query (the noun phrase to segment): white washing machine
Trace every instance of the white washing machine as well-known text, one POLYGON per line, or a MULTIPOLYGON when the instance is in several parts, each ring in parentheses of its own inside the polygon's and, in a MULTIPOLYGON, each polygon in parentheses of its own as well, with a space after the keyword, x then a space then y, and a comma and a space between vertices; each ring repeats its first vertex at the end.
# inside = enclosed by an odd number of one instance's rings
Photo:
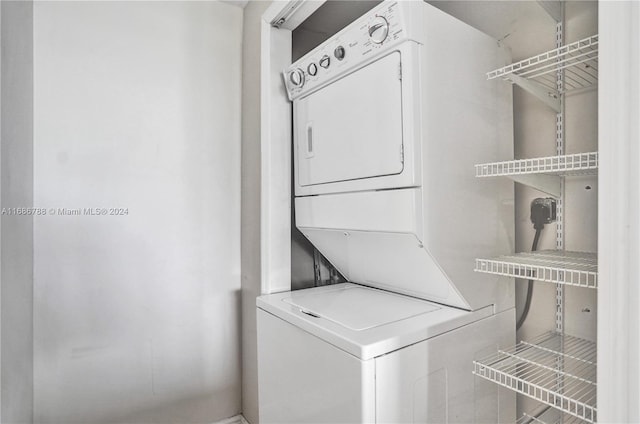
POLYGON ((469 312, 382 290, 348 283, 263 296, 258 299, 259 389, 259 411, 261 423, 510 423, 515 422, 515 400, 512 393, 484 380, 473 378, 473 359, 485 357, 499 347, 513 343, 514 310, 494 314, 492 306, 469 312))
POLYGON ((515 398, 472 377, 472 359, 494 352, 499 345, 513 345, 515 337, 513 280, 474 272, 475 258, 513 252, 513 185, 507 181, 475 181, 474 165, 513 157, 511 88, 485 79, 485 72, 510 63, 509 54, 496 41, 422 1, 385 1, 284 70, 286 91, 293 103, 295 219, 298 228, 348 280, 349 284, 266 295, 258 299, 259 414, 261 423, 304 423, 507 422, 515 420, 515 398))

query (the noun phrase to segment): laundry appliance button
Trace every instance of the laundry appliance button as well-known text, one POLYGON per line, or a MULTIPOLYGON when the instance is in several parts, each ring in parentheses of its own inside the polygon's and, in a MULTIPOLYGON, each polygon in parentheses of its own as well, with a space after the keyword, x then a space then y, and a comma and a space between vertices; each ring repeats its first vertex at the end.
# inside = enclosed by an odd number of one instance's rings
POLYGON ((325 55, 320 59, 319 63, 321 67, 325 68, 325 69, 329 67, 330 63, 330 57, 326 55, 325 55))
POLYGON ((344 59, 345 55, 345 50, 343 46, 338 46, 334 51, 334 56, 340 61, 344 59))
POLYGON ((302 70, 298 68, 294 70, 289 73, 289 79, 292 85, 296 87, 302 87, 304 84, 304 74, 302 70))
POLYGON ((308 65, 307 70, 308 74, 312 76, 314 76, 317 74, 318 68, 317 70, 317 65, 314 63, 312 63, 308 65))

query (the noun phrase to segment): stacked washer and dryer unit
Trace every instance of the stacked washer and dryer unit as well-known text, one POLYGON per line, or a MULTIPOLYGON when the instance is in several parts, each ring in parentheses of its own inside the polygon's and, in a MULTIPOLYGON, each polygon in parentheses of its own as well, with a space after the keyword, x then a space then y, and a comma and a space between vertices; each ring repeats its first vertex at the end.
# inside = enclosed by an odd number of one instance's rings
POLYGON ((472 376, 472 361, 515 341, 514 289, 512 280, 473 272, 475 258, 513 252, 513 185, 507 182, 475 180, 473 164, 513 157, 511 99, 511 88, 484 79, 485 72, 510 62, 509 54, 494 39, 421 1, 384 2, 290 66, 283 75, 294 112, 295 225, 350 282, 342 284, 262 296, 257 299, 258 317, 259 414, 261 423, 407 423, 514 422, 516 401, 511 394, 472 376))

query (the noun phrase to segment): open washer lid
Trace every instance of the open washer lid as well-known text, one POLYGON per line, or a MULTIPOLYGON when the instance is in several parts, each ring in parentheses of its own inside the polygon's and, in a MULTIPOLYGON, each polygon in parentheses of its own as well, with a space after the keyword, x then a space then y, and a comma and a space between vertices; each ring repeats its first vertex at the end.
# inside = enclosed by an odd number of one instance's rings
POLYGON ((490 306, 473 311, 467 311, 387 291, 350 283, 345 283, 295 291, 276 293, 258 297, 256 302, 258 308, 363 360, 374 358, 421 341, 426 340, 492 315, 494 307, 490 306))
POLYGON ((317 292, 302 291, 301 293, 292 292, 290 298, 282 299, 287 303, 299 307, 303 313, 312 314, 319 317, 327 319, 351 330, 358 331, 365 330, 438 310, 439 306, 406 296, 399 295, 379 290, 361 286, 347 286, 336 290, 317 292))

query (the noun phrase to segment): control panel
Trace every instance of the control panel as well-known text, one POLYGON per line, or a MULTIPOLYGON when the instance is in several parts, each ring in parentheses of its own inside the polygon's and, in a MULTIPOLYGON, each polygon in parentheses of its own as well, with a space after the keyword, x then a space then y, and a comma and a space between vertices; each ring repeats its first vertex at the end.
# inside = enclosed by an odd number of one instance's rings
POLYGON ((283 74, 290 101, 295 98, 326 83, 345 71, 351 69, 392 44, 406 38, 406 31, 403 22, 401 5, 397 2, 392 2, 377 8, 360 18, 293 64, 283 74))

